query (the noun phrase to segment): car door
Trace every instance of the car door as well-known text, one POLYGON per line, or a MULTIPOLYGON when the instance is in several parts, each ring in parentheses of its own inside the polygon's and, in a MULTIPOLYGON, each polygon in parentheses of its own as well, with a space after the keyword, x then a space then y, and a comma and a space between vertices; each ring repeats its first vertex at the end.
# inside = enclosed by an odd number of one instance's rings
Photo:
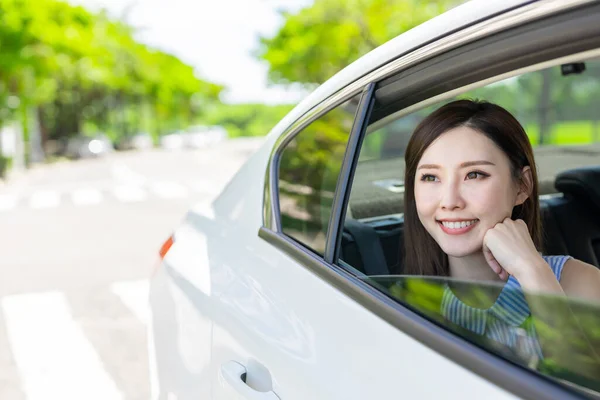
MULTIPOLYGON (((240 250, 218 260, 222 287, 213 314, 213 348, 212 353, 213 399, 336 399, 384 398, 394 393, 431 398, 444 394, 448 398, 463 398, 474 393, 477 397, 508 398, 512 396, 400 331, 341 291, 329 280, 341 271, 318 272, 309 268, 312 263, 320 269, 333 202, 333 196, 356 115, 364 115, 365 106, 372 96, 372 85, 363 92, 353 96, 325 114, 318 117, 285 145, 279 160, 279 198, 284 219, 285 245, 295 248, 295 255, 285 254, 273 245, 276 235, 250 235, 233 220, 227 230, 225 243, 233 243, 240 250), (439 385, 428 385, 431 375, 437 375, 439 385), (312 154, 305 151, 315 143, 321 144, 312 154)), ((223 247, 215 254, 227 254, 223 247)))
MULTIPOLYGON (((423 108, 439 95, 452 96, 454 90, 487 79, 497 79, 505 73, 595 47, 590 42, 566 49, 548 26, 562 26, 561 35, 588 36, 581 28, 598 16, 598 6, 561 13, 537 14, 536 24, 505 25, 516 13, 496 18, 495 31, 506 30, 506 36, 486 37, 478 27, 446 37, 443 42, 449 45, 465 35, 480 33, 472 48, 456 46, 456 55, 487 48, 487 62, 505 67, 492 71, 485 69, 485 56, 477 65, 483 73, 469 76, 467 69, 437 69, 437 80, 431 69, 411 75, 397 65, 398 74, 393 76, 374 73, 351 91, 337 93, 327 100, 327 107, 315 107, 300 124, 294 125, 280 137, 273 136, 233 182, 215 207, 215 213, 225 221, 208 247, 214 296, 211 361, 212 397, 218 399, 361 399, 398 397, 415 398, 577 398, 576 394, 504 359, 439 325, 408 306, 400 304, 374 282, 340 262, 338 248, 353 175, 368 121, 374 119, 383 120, 391 108, 401 111, 419 103, 423 108), (266 172, 265 187, 247 184, 266 172), (375 106, 375 99, 387 101, 388 108, 375 106), (501 55, 493 52, 500 48, 508 51, 501 55), (509 64, 518 58, 520 64, 509 64), (421 80, 421 85, 408 85, 421 80)), ((424 52, 422 62, 415 70, 432 65, 442 60, 424 52)))

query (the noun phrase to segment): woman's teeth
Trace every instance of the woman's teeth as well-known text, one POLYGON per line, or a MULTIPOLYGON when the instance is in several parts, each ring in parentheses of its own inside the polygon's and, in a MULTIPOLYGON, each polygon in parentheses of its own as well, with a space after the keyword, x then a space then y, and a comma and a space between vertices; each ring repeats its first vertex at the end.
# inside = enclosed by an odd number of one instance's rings
POLYGON ((441 222, 444 226, 445 227, 451 229, 457 229, 464 228, 473 224, 477 222, 478 220, 476 219, 474 220, 469 221, 453 222, 441 221, 441 222))

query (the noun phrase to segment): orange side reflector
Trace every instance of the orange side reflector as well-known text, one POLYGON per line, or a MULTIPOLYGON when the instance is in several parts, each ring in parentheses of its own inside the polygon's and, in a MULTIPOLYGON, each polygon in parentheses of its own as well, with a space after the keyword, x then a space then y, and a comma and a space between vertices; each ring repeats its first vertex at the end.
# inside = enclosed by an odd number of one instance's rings
POLYGON ((173 236, 170 236, 164 243, 161 247, 159 251, 160 258, 163 260, 169 250, 173 244, 174 243, 173 236))

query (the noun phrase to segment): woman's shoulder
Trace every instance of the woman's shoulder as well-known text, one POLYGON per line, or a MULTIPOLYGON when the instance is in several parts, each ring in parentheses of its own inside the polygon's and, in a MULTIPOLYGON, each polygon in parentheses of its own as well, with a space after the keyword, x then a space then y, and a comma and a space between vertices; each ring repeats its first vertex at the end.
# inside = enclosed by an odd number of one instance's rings
POLYGON ((552 267, 552 262, 557 263, 562 262, 562 273, 559 279, 561 286, 567 295, 589 299, 600 300, 600 269, 592 265, 569 256, 542 256, 552 267))
POLYGON ((542 255, 542 258, 549 264, 563 264, 570 259, 572 259, 572 257, 568 255, 542 255))
POLYGON ((562 274, 565 264, 573 257, 566 255, 542 255, 542 257, 551 268, 554 274, 560 282, 562 274))

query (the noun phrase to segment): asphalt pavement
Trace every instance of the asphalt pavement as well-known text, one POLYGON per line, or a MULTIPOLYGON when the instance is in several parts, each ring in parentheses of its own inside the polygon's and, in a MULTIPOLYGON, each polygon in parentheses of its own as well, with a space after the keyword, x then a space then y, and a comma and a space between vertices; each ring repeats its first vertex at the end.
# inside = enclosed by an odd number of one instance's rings
POLYGON ((0 346, 0 400, 41 399, 148 399, 150 395, 146 336, 148 279, 157 261, 158 249, 192 204, 211 202, 243 163, 261 143, 261 139, 242 139, 228 141, 202 150, 119 152, 103 158, 37 166, 0 187, 0 346))

